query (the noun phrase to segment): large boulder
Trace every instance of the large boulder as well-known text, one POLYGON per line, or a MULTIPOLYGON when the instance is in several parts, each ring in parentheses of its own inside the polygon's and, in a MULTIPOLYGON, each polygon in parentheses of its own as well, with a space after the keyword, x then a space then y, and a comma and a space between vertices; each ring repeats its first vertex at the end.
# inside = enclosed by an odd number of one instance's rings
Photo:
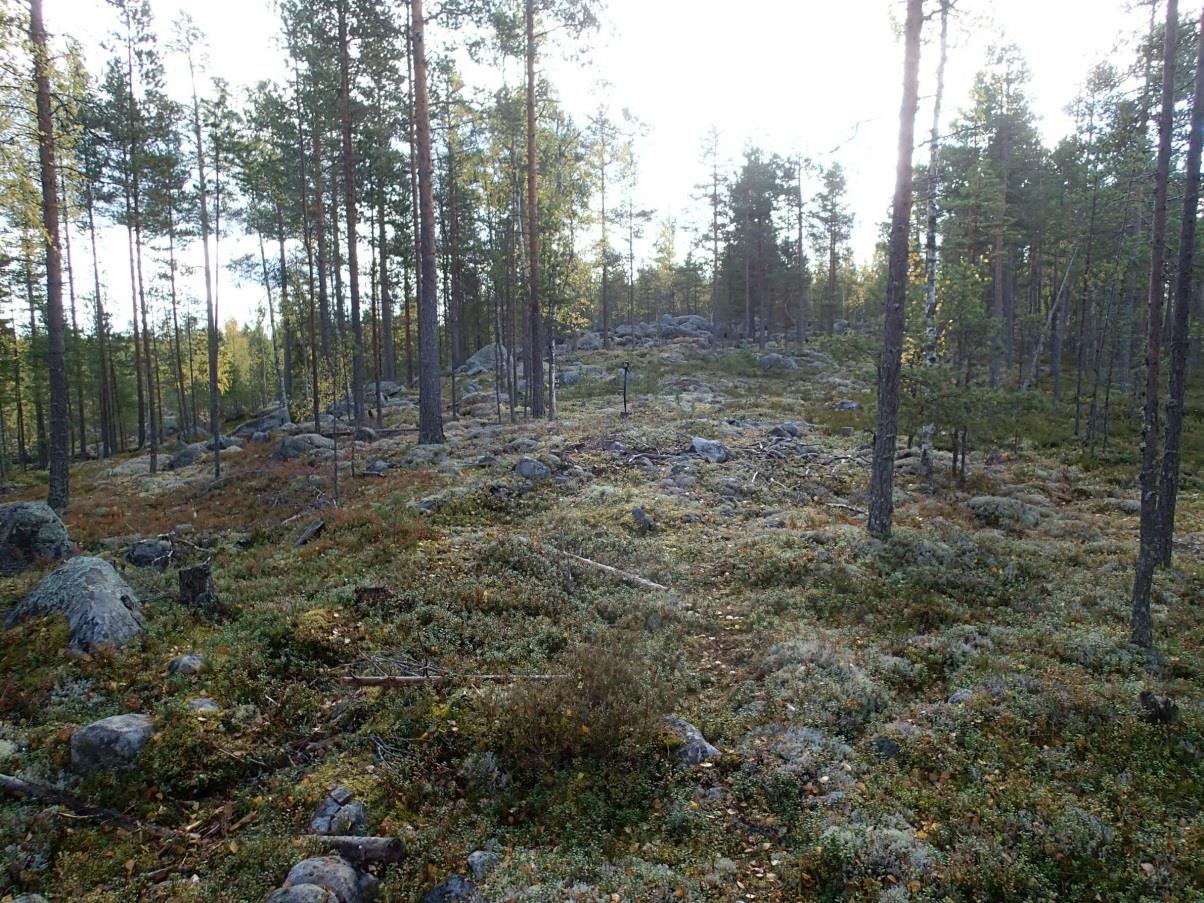
POLYGON ((604 344, 602 336, 596 332, 585 332, 582 336, 577 339, 575 345, 577 351, 594 351, 601 350, 604 344))
POLYGON ((80 556, 69 560, 48 575, 6 617, 6 628, 32 617, 50 614, 62 614, 67 618, 70 630, 70 648, 79 652, 87 652, 106 645, 120 647, 141 631, 145 623, 140 602, 135 592, 107 561, 96 557, 80 556))
POLYGON ((129 767, 154 733, 153 719, 144 714, 132 713, 108 717, 78 729, 71 736, 71 767, 80 773, 129 767))
POLYGON ((315 433, 304 433, 282 439, 274 454, 279 460, 290 460, 306 456, 317 452, 332 451, 336 448, 334 439, 315 433))
POLYGON ((287 408, 282 406, 264 412, 252 419, 245 422, 234 431, 234 436, 248 438, 257 432, 269 432, 291 423, 291 418, 287 408))
POLYGON ((35 560, 42 558, 56 560, 70 556, 72 551, 71 544, 66 528, 56 513, 45 502, 17 502, 0 506, 0 572, 12 573, 22 570, 35 560))
POLYGON ((771 352, 761 356, 758 362, 759 366, 762 371, 783 370, 798 370, 798 365, 794 358, 771 352))
POLYGON ((509 365, 509 354, 506 348, 499 343, 492 343, 484 346, 475 353, 456 370, 457 374, 473 376, 494 372, 498 366, 499 354, 504 367, 509 365))
POLYGON ((174 470, 193 465, 197 463, 209 453, 205 442, 197 442, 188 445, 172 457, 167 465, 169 469, 174 470))

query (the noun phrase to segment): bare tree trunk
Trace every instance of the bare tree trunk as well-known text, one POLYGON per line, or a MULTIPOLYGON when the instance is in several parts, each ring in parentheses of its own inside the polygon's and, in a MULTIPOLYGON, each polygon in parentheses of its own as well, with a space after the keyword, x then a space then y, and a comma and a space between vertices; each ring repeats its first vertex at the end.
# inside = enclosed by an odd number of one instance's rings
POLYGON ((214 443, 214 479, 220 478, 220 401, 217 370, 218 362, 218 342, 216 313, 209 244, 210 229, 207 180, 206 176, 203 137, 201 125, 200 106, 195 84, 195 74, 192 58, 189 53, 188 60, 192 88, 193 122, 199 181, 199 190, 207 314, 208 368, 210 403, 210 430, 214 443))
MULTIPOLYGON (((936 287, 938 265, 937 227, 939 213, 938 202, 940 118, 943 98, 945 71, 947 63, 947 47, 949 0, 940 0, 940 26, 939 55, 930 142, 926 195, 925 276, 926 282, 924 358, 926 367, 934 368, 938 362, 937 346, 938 340, 936 287)), ((931 458, 936 429, 934 421, 926 420, 921 429, 921 460, 924 471, 931 474, 931 458)))
POLYGON ((1147 301, 1146 379, 1141 451, 1141 519, 1139 552, 1137 558, 1132 596, 1131 626, 1132 642, 1147 649, 1152 646, 1151 599, 1153 572, 1158 560, 1159 520, 1158 498, 1160 351, 1164 291, 1163 268, 1165 259, 1167 200, 1174 111, 1174 82, 1178 24, 1177 0, 1167 0, 1161 111, 1159 119, 1159 140, 1155 178, 1155 200, 1147 301))
POLYGON ((420 263, 420 292, 418 316, 419 364, 419 441, 424 444, 444 442, 441 405, 435 229, 433 189, 433 169, 427 82, 427 67, 422 0, 411 0, 411 38, 414 67, 415 123, 418 158, 417 163, 421 252, 420 263))
POLYGON ((348 274, 351 300, 351 320, 353 340, 352 359, 352 398, 355 414, 355 426, 361 426, 364 420, 364 343, 361 319, 357 240, 358 219, 355 177, 355 164, 349 91, 349 42, 347 20, 347 0, 339 0, 338 9, 340 80, 340 111, 341 121, 345 216, 346 221, 348 274))
POLYGON ((1193 272, 1197 210, 1199 201, 1202 142, 1204 135, 1204 11, 1201 12, 1195 82, 1186 166, 1177 276, 1171 337, 1171 355, 1166 434, 1158 495, 1160 530, 1159 544, 1162 564, 1169 567, 1172 559, 1175 514, 1180 474, 1180 446, 1183 426, 1189 338, 1189 317, 1194 282, 1193 272))
POLYGON ((78 322, 74 272, 72 261, 70 237, 70 210, 65 178, 60 170, 59 176, 62 198, 62 234, 71 313, 72 361, 72 377, 75 383, 76 407, 76 428, 78 439, 80 460, 87 459, 85 411, 83 388, 83 356, 81 338, 78 322))
POLYGON ((534 0, 525 0, 527 89, 526 90, 527 146, 527 200, 529 301, 528 312, 530 338, 529 367, 527 374, 527 389, 533 418, 542 418, 545 412, 542 361, 544 334, 540 300, 539 209, 537 187, 537 153, 535 96, 536 90, 535 73, 536 40, 534 28, 534 0))
POLYGON ((905 34, 905 54, 895 194, 893 202, 883 348, 878 377, 878 424, 874 439, 868 530, 872 536, 883 539, 890 535, 893 512, 893 479, 895 462, 899 385, 908 267, 908 232, 912 199, 912 160, 918 91, 918 77, 923 0, 908 0, 905 34))
POLYGON ((173 199, 169 198, 168 220, 170 297, 173 332, 173 339, 179 410, 177 430, 180 435, 192 435, 187 427, 188 421, 178 320, 178 307, 176 277, 174 208, 173 199))
POLYGON ((30 0, 30 35, 33 48, 38 137, 39 164, 42 187, 42 218, 46 248, 48 362, 50 390, 50 438, 48 504, 56 511, 63 511, 69 502, 69 405, 65 361, 65 329, 62 295, 62 278, 60 248, 54 125, 49 83, 50 58, 43 21, 41 0, 30 0))

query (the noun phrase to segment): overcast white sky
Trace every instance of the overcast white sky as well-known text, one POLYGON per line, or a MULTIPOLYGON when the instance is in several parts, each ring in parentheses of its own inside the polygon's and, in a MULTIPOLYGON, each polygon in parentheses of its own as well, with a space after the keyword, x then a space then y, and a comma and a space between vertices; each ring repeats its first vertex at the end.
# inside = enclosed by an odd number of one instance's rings
MULTIPOLYGON (((838 158, 847 171, 850 204, 858 220, 853 241, 859 259, 869 256, 892 194, 902 53, 898 30, 905 4, 900 0, 610 0, 586 63, 548 56, 543 64, 569 109, 583 116, 597 107, 601 81, 613 109, 630 108, 650 129, 639 150, 642 204, 687 226, 699 216, 694 187, 707 176, 699 156, 703 137, 712 125, 720 130, 724 154, 734 161, 748 141, 790 156, 801 151, 824 164, 838 158)), ((950 50, 945 109, 950 120, 965 102, 974 73, 991 42, 1012 41, 1022 48, 1032 71, 1031 99, 1047 140, 1054 141, 1070 128, 1064 110, 1092 64, 1110 56, 1144 24, 1148 13, 1129 11, 1130 0, 958 0, 950 50)), ((160 36, 167 38, 170 23, 184 7, 209 36, 211 68, 237 86, 281 74, 281 53, 276 49, 277 21, 268 0, 151 0, 160 36)), ((97 0, 46 0, 46 15, 51 31, 69 33, 95 48, 115 24, 111 8, 97 0)), ((115 235, 102 251, 109 291, 117 300, 128 296, 124 241, 115 235)), ((245 321, 263 298, 258 286, 232 287, 230 275, 223 274, 224 311, 245 321)), ((925 43, 917 135, 928 133, 936 49, 925 43)), ((438 25, 429 34, 437 45, 438 25)))

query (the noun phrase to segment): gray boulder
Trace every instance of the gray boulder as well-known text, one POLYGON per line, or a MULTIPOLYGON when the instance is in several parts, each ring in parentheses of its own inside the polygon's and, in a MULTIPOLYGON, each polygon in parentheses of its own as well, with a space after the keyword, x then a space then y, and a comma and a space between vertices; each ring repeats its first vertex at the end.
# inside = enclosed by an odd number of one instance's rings
POLYGON ((515 469, 522 477, 533 482, 545 480, 551 477, 551 470, 543 463, 535 459, 527 457, 523 457, 518 461, 515 469))
POLYGON ((335 854, 303 860, 296 864, 289 872, 284 883, 284 889, 292 889, 299 886, 312 885, 329 891, 339 903, 368 903, 376 898, 379 882, 371 875, 361 872, 345 859, 335 854))
POLYGON ((336 442, 331 438, 315 433, 303 433, 282 439, 274 454, 278 460, 291 460, 322 451, 334 451, 336 442))
POLYGON ((49 614, 62 614, 67 618, 70 630, 70 649, 84 653, 106 645, 120 647, 141 631, 145 623, 138 597, 126 581, 103 559, 82 555, 69 560, 43 579, 8 615, 5 626, 9 628, 29 618, 49 614))
POLYGON ((500 355, 502 366, 509 366, 509 354, 505 347, 499 343, 492 343, 484 346, 475 353, 456 370, 456 374, 475 376, 493 372, 497 369, 500 355))
POLYGON ((57 560, 70 556, 72 549, 67 530, 56 513, 45 502, 19 502, 0 505, 0 572, 13 573, 24 569, 35 560, 42 558, 57 560))
POLYGON ((168 463, 168 469, 174 470, 195 464, 208 454, 205 442, 197 442, 189 445, 173 456, 168 463))
POLYGON ((301 884, 286 888, 281 888, 274 891, 265 899, 265 903, 339 903, 339 898, 333 893, 323 887, 311 884, 301 884))
POLYGON ((244 438, 251 437, 258 432, 269 432, 282 427, 292 422, 287 407, 278 407, 262 413, 256 417, 241 424, 234 432, 235 436, 244 438))
POLYGON ((149 716, 139 713, 131 713, 103 719, 76 730, 71 736, 71 767, 80 773, 129 767, 154 733, 154 724, 149 716))
POLYGON ((846 412, 853 411, 861 410, 861 404, 856 401, 848 399, 844 399, 836 401, 832 406, 833 410, 846 412))
POLYGON ((761 370, 766 372, 779 369, 791 371, 798 369, 798 365, 794 358, 781 355, 777 353, 768 353, 760 357, 758 363, 761 370))
POLYGON ((603 338, 599 333, 593 332, 585 332, 581 337, 577 339, 575 347, 577 351, 596 351, 603 348, 603 338))
POLYGON ((321 835, 361 835, 367 826, 366 810, 362 802, 354 799, 351 791, 343 785, 332 788, 316 809, 309 823, 311 833, 321 835))
POLYGON ((186 653, 175 657, 168 663, 167 673, 171 675, 194 675, 200 672, 204 667, 204 659, 201 655, 193 653, 186 653))
POLYGON ((721 751, 708 742, 699 729, 684 720, 674 717, 664 718, 665 731, 678 743, 673 753, 679 764, 694 765, 722 755, 721 751))
POLYGON ((478 881, 484 880, 490 870, 502 861, 502 853, 494 848, 496 843, 492 842, 487 848, 475 851, 467 857, 467 863, 474 878, 478 881))
POLYGON ((724 444, 717 440, 710 440, 699 437, 693 437, 688 452, 713 463, 721 463, 730 459, 730 452, 724 444))
POLYGON ((199 697, 191 700, 187 703, 188 709, 194 713, 203 714, 211 714, 220 712, 221 707, 214 699, 207 697, 199 697))
POLYGON ((137 567, 152 568, 163 570, 168 566, 174 553, 174 547, 170 541, 159 539, 144 539, 136 542, 126 551, 125 559, 128 563, 137 567))
POLYGON ((477 899, 475 887, 471 881, 461 876, 454 876, 433 888, 423 898, 423 903, 464 903, 464 901, 472 901, 477 899))

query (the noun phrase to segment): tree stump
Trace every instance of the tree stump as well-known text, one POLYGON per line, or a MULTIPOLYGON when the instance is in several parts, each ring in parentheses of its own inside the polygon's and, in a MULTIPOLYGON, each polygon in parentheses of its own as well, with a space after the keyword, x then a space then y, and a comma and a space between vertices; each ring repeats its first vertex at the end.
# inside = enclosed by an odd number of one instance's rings
POLYGON ((207 562, 179 570, 179 602, 200 615, 212 615, 216 613, 218 605, 218 595, 217 588, 212 576, 210 564, 207 562))

